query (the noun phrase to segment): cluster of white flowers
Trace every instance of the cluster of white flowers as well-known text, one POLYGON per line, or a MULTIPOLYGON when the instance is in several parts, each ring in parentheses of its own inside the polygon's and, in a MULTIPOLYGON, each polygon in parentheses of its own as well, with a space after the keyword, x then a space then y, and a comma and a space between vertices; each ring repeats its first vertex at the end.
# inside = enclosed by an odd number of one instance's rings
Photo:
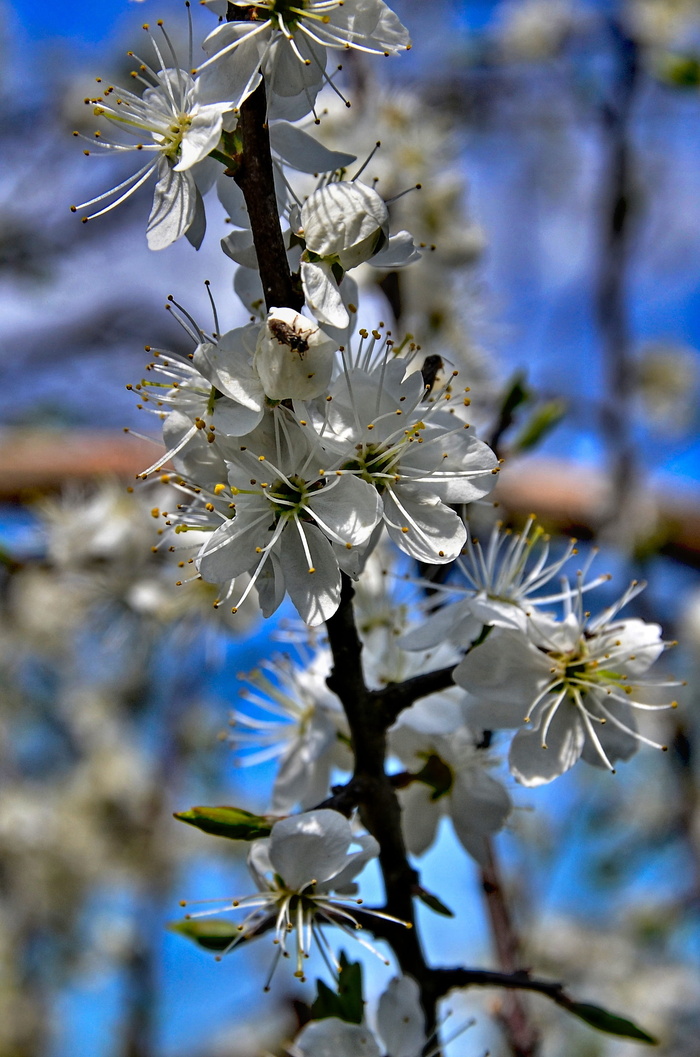
POLYGON ((287 592, 303 620, 312 627, 326 620, 338 609, 342 571, 356 578, 385 525, 389 537, 408 555, 426 563, 445 564, 457 558, 466 540, 466 526, 453 507, 483 498, 494 487, 498 461, 488 446, 477 439, 464 419, 453 377, 440 388, 427 386, 415 365, 415 354, 398 355, 390 338, 361 332, 358 346, 338 349, 316 322, 293 310, 272 308, 264 322, 231 331, 219 338, 199 333, 191 359, 158 350, 150 374, 136 387, 142 400, 164 419, 164 435, 170 449, 144 476, 172 460, 177 468, 179 485, 189 502, 180 503, 170 519, 175 532, 207 533, 196 562, 201 577, 221 586, 221 599, 236 610, 255 585, 264 615, 273 613, 287 592), (244 588, 236 593, 236 578, 249 574, 244 588))
MULTIPOLYGON (((201 0, 221 21, 203 42, 205 58, 182 67, 163 25, 150 37, 157 62, 140 61, 132 77, 145 86, 142 95, 107 85, 88 104, 139 142, 95 141, 107 152, 146 151, 148 164, 107 193, 77 207, 106 212, 156 175, 155 197, 147 228, 149 246, 162 250, 184 234, 197 247, 205 234, 203 194, 215 185, 232 227, 221 248, 238 267, 234 285, 251 317, 244 325, 222 332, 214 309, 214 330, 207 332, 171 298, 171 307, 193 344, 188 354, 153 348, 145 377, 132 389, 162 423, 165 451, 140 477, 157 474, 168 487, 167 511, 157 507, 162 542, 217 591, 215 605, 235 615, 250 596, 269 617, 288 595, 304 623, 312 629, 336 617, 348 577, 357 584, 355 607, 364 654, 355 656, 367 700, 445 668, 443 687, 417 691, 389 716, 381 733, 394 769, 380 775, 396 805, 397 842, 417 857, 434 845, 440 821, 447 816, 462 847, 484 868, 490 863, 490 841, 510 817, 512 798, 489 750, 494 730, 518 728, 509 750, 510 775, 531 787, 560 776, 579 759, 608 769, 653 739, 637 730, 636 714, 669 707, 666 681, 647 678, 647 670, 664 650, 660 627, 617 615, 642 587, 636 584, 595 619, 584 611, 584 595, 608 579, 580 571, 572 582, 559 574, 575 553, 573 542, 558 555, 531 518, 520 535, 496 526, 485 548, 471 535, 468 506, 491 495, 500 461, 468 422, 469 396, 458 372, 382 322, 370 330, 362 325, 353 270, 369 265, 385 273, 411 265, 420 255, 408 230, 392 233, 390 203, 372 183, 347 175, 355 155, 322 146, 303 128, 324 84, 338 91, 326 69, 328 48, 390 55, 410 47, 407 31, 381 0, 201 0), (270 143, 268 201, 288 303, 272 300, 259 224, 245 188, 247 116, 255 99, 260 128, 270 143), (403 582, 385 557, 388 547, 405 564, 442 567, 443 578, 418 580, 421 597, 407 605, 393 594, 403 582)), ((241 762, 279 759, 269 810, 247 859, 257 892, 223 903, 246 912, 223 952, 270 931, 278 959, 291 956, 300 980, 314 940, 332 975, 341 971, 324 926, 359 932, 355 876, 384 849, 351 813, 363 800, 338 805, 328 794, 338 773, 351 785, 359 733, 338 684, 338 657, 320 634, 300 665, 286 658, 265 661, 249 677, 231 721, 241 762)), ((418 983, 406 976, 392 983, 379 1002, 377 1037, 367 1026, 328 1018, 305 1027, 290 1051, 297 1057, 344 1053, 414 1057, 428 1045, 418 983)), ((362 908, 361 915, 394 922, 392 914, 362 908)), ((190 925, 215 911, 188 913, 190 925)))

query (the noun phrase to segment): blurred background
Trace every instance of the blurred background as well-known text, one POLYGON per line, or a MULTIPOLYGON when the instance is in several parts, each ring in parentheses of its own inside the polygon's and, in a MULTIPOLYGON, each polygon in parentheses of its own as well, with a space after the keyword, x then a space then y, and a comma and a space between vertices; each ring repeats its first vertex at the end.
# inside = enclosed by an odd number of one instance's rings
MULTIPOLYGON (((548 531, 601 549, 595 568, 616 574, 611 599, 634 577, 650 582, 635 611, 681 643, 668 656, 669 671, 692 684, 661 732, 670 752, 643 751, 613 777, 581 766, 541 791, 510 788, 517 808, 496 849, 525 964, 630 1017, 661 1037, 663 1057, 700 1056, 700 827, 697 708, 700 667, 700 4, 695 0, 430 0, 395 0, 393 7, 412 32, 414 49, 399 59, 371 64, 351 53, 341 82, 354 102, 348 113, 330 97, 320 136, 363 157, 381 137, 377 172, 386 198, 420 180, 424 189, 395 203, 396 219, 427 245, 417 268, 364 279, 369 309, 458 368, 473 390, 474 421, 505 458, 497 515, 517 525, 533 510, 548 531)), ((208 586, 192 581, 155 544, 164 485, 126 490, 159 449, 123 429, 157 438, 158 428, 125 387, 143 376, 146 345, 191 351, 163 305, 170 293, 209 327, 208 279, 226 330, 248 318, 232 291, 233 265, 219 251, 226 216, 214 197, 207 198, 209 233, 197 254, 184 240, 155 256, 145 246, 150 187, 104 217, 83 225, 68 209, 120 182, 134 167, 111 157, 85 157, 73 130, 92 135, 95 76, 126 84, 145 21, 165 17, 175 38, 186 41, 185 15, 177 0, 52 3, 0 2, 0 708, 0 1057, 239 1057, 282 1050, 296 1023, 293 1003, 310 995, 279 972, 272 996, 261 994, 270 952, 251 946, 219 963, 168 929, 181 900, 246 894, 245 849, 181 826, 171 813, 199 803, 230 803, 265 811, 273 763, 238 770, 225 731, 241 673, 288 644, 275 642, 294 614, 287 608, 262 628, 253 607, 233 627, 212 610, 208 586)), ((478 874, 447 830, 421 865, 425 886, 458 911, 458 925, 425 912, 430 957, 477 966, 496 966, 478 874)), ((595 1057, 637 1052, 632 1044, 598 1035, 534 998, 529 1011, 543 1032, 543 1057, 595 1057)), ((479 1022, 447 1050, 456 1055, 511 1052, 491 1020, 498 995, 456 997, 450 1006, 479 1022)), ((195 9, 195 34, 214 26, 210 13, 195 9)), ((387 972, 368 964, 367 975, 381 990, 387 972)))

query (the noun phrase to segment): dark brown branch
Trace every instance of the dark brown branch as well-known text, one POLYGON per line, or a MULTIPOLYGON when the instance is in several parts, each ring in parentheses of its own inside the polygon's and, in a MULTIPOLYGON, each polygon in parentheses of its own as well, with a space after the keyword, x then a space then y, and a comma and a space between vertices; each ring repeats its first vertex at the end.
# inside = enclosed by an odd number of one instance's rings
POLYGON ((370 692, 370 698, 375 702, 375 706, 380 713, 387 728, 395 722, 401 712, 421 698, 454 686, 452 675, 455 665, 451 665, 446 667, 418 675, 399 683, 390 684, 381 690, 370 692))
POLYGON ((295 288, 288 264, 287 254, 279 219, 268 128, 266 123, 267 105, 265 86, 262 81, 257 88, 240 107, 239 129, 243 144, 243 151, 234 178, 243 193, 248 211, 263 289, 266 307, 287 307, 300 310, 304 299, 295 288))
POLYGON ((407 924, 401 926, 382 921, 381 932, 391 945, 402 971, 416 979, 421 989, 421 997, 428 1033, 435 1029, 436 1001, 432 984, 432 972, 426 964, 415 927, 415 917, 412 893, 418 877, 408 861, 402 831, 400 805, 390 779, 385 770, 387 722, 374 696, 365 686, 361 660, 362 647, 355 624, 352 604, 353 590, 350 579, 343 574, 341 602, 337 611, 326 623, 333 659, 333 668, 327 684, 342 702, 349 724, 355 760, 355 769, 352 782, 356 791, 361 791, 360 814, 363 823, 380 845, 379 860, 385 888, 385 910, 407 924))
POLYGON ((444 997, 450 990, 474 987, 495 987, 528 991, 543 994, 565 1008, 573 1003, 561 983, 532 978, 528 970, 521 970, 511 973, 477 969, 467 969, 459 967, 446 969, 434 968, 433 973, 437 997, 444 997))

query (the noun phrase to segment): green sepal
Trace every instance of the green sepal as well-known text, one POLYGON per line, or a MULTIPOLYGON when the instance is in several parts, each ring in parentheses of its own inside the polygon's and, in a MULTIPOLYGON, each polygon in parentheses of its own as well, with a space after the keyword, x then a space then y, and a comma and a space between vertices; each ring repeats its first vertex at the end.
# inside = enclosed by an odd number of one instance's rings
POLYGON ((447 764, 434 753, 425 756, 426 762, 421 770, 413 775, 413 780, 424 783, 432 789, 430 800, 436 801, 450 792, 454 782, 454 774, 447 764))
POLYGON ((328 987, 322 980, 317 979, 317 996, 311 1007, 311 1019, 318 1020, 335 1017, 352 1024, 362 1024, 364 1013, 364 1006, 362 988, 362 968, 359 962, 352 963, 347 960, 345 953, 341 951, 339 960, 341 969, 338 979, 338 988, 337 992, 328 987))
POLYGON ((206 833, 235 840, 249 841, 268 836, 278 818, 274 816, 258 816, 239 808, 227 806, 196 806, 186 811, 174 813, 176 819, 198 828, 206 833))
POLYGON ((430 892, 419 886, 415 886, 413 891, 415 896, 423 903, 434 912, 442 916, 449 917, 455 917, 454 912, 441 901, 435 894, 430 892))
POLYGON ((511 451, 523 452, 533 448, 549 433, 557 426, 564 417, 567 411, 566 401, 555 399, 542 404, 533 414, 526 423, 512 444, 511 451))
POLYGON ((658 1040, 630 1021, 625 1018, 609 1012, 602 1008, 592 1004, 577 1002, 567 1002, 564 1008, 591 1026, 605 1033, 632 1039, 652 1045, 658 1045, 658 1040))
POLYGON ((197 920, 184 919, 180 921, 172 922, 167 925, 168 930, 185 936, 205 950, 220 952, 226 950, 237 936, 240 936, 240 932, 236 925, 230 921, 225 919, 210 918, 197 920))

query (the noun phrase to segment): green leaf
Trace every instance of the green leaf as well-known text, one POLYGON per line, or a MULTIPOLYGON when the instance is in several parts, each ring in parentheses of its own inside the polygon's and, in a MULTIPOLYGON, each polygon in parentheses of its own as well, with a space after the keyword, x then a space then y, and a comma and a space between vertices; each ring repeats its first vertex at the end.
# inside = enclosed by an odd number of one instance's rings
POLYGON ((236 925, 230 921, 224 919, 211 918, 204 920, 190 920, 186 919, 168 924, 167 928, 171 931, 185 936, 206 950, 219 952, 225 950, 240 933, 236 925))
POLYGON ((239 808, 226 806, 196 806, 187 811, 174 813, 174 817, 207 833, 231 839, 248 841, 268 836, 277 818, 273 816, 258 816, 239 808))
POLYGON ((525 424, 513 443, 511 450, 520 452, 532 449, 550 432, 556 427, 566 414, 567 406, 564 400, 552 400, 545 403, 537 409, 525 424))
POLYGON ((322 980, 317 979, 317 996, 311 1007, 311 1018, 317 1020, 335 1017, 350 1023, 357 1024, 363 1023, 364 1005, 362 991, 362 968, 359 962, 349 963, 343 951, 340 955, 340 970, 337 993, 328 987, 322 980))
POLYGON ((569 1012, 581 1019, 591 1026, 606 1033, 636 1040, 653 1045, 658 1045, 658 1040, 627 1019, 607 1011, 593 1004, 576 1002, 570 1002, 564 1006, 569 1012))
POLYGON ((698 88, 700 84, 700 59, 695 55, 681 55, 668 53, 658 61, 655 72, 659 79, 673 86, 683 88, 698 88))
POLYGON ((526 377, 524 373, 517 373, 513 378, 504 394, 500 410, 500 417, 502 421, 510 423, 516 410, 531 398, 531 394, 526 385, 526 377))
POLYGON ((448 917, 454 917, 454 912, 448 907, 434 894, 417 885, 413 891, 417 898, 437 914, 448 917))

